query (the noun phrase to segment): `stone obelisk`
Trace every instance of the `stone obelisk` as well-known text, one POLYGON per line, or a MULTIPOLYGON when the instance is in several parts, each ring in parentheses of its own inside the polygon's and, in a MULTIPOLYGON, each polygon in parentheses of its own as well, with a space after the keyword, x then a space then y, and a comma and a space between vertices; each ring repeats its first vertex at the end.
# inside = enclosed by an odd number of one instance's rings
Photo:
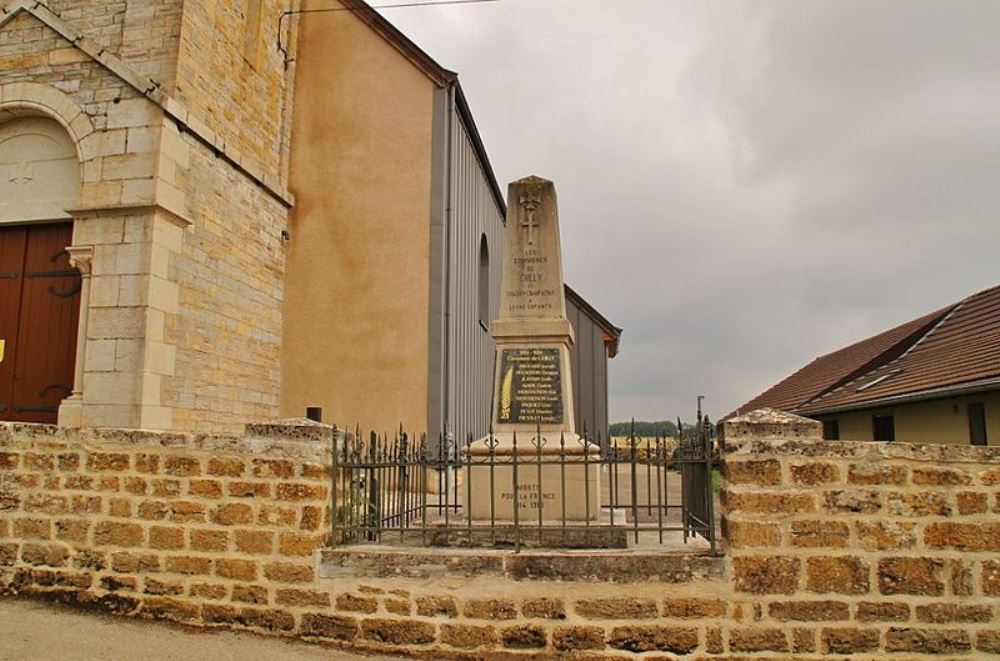
MULTIPOLYGON (((496 345, 492 420, 494 452, 501 465, 491 466, 493 487, 491 492, 484 467, 470 469, 472 496, 468 511, 473 519, 510 520, 514 515, 515 498, 521 518, 538 520, 540 508, 543 520, 596 520, 600 513, 599 471, 597 446, 585 444, 574 429, 574 417, 570 352, 574 340, 572 327, 566 315, 556 194, 552 181, 533 176, 509 184, 505 247, 502 269, 499 317, 490 326, 496 345), (510 465, 516 456, 519 469, 516 477, 510 465)), ((474 460, 481 460, 488 451, 484 439, 470 449, 474 460)))

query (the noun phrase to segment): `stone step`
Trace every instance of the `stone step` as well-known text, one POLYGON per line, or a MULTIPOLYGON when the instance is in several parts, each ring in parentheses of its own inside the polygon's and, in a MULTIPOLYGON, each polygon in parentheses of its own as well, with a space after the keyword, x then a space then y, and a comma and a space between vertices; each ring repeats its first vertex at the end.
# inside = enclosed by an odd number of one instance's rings
POLYGON ((599 581, 616 583, 653 582, 677 584, 701 580, 722 578, 724 571, 724 557, 698 553, 651 551, 545 551, 526 549, 518 553, 509 550, 477 549, 438 549, 418 547, 393 547, 360 545, 322 549, 319 571, 321 578, 375 578, 397 576, 420 578, 495 576, 515 580, 599 581))

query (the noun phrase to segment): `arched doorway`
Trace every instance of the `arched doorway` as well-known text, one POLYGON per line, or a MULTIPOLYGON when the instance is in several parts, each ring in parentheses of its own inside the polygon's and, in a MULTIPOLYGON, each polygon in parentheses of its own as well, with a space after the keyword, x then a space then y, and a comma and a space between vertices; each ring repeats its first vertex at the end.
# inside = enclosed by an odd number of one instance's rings
POLYGON ((72 221, 65 211, 75 203, 79 171, 76 151, 70 137, 56 121, 40 117, 20 117, 0 124, 0 420, 55 423, 59 404, 73 388, 81 282, 80 274, 70 266, 66 247, 72 243, 72 221))

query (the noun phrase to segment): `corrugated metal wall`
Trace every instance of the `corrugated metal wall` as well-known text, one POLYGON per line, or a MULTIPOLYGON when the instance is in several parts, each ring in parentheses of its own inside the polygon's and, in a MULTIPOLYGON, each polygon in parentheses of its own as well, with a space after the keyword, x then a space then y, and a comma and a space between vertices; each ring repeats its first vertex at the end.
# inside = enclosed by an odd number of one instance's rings
POLYGON ((607 369, 608 361, 603 329, 575 304, 572 298, 567 297, 567 315, 575 332, 575 343, 571 350, 571 368, 572 372, 576 431, 581 434, 585 428, 592 435, 600 434, 602 439, 606 436, 608 425, 608 389, 607 369))
POLYGON ((498 208, 486 175, 477 157, 468 131, 458 114, 454 112, 451 123, 452 193, 452 217, 450 255, 450 301, 448 379, 449 430, 462 440, 469 434, 479 438, 489 430, 492 377, 495 345, 488 332, 479 324, 478 303, 478 280, 481 237, 485 234, 489 250, 490 296, 490 321, 498 315, 504 226, 502 211, 498 208))

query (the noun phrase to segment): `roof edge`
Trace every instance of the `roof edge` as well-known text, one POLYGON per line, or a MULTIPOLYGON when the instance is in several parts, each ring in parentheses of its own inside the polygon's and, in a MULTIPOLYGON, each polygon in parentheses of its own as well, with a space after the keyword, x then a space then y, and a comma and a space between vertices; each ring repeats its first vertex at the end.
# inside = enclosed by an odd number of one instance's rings
POLYGON ((833 407, 812 409, 804 408, 797 408, 792 412, 804 416, 823 415, 861 410, 888 405, 922 401, 995 390, 1000 390, 1000 375, 979 380, 948 385, 930 389, 905 393, 833 407))
POLYGON ((620 341, 623 329, 613 324, 590 304, 578 293, 569 286, 564 283, 564 290, 567 297, 571 299, 596 323, 605 331, 605 342, 608 347, 608 353, 610 358, 614 358, 619 352, 620 341))
POLYGON ((924 324, 881 353, 835 382, 798 405, 795 410, 802 410, 810 404, 819 400, 847 384, 888 365, 910 351, 932 333, 942 323, 961 306, 963 302, 958 302, 939 310, 924 324))
POLYGON ((457 78, 457 74, 442 66, 402 32, 364 0, 340 0, 340 2, 363 21, 374 31, 385 39, 438 86, 445 87, 457 78))

